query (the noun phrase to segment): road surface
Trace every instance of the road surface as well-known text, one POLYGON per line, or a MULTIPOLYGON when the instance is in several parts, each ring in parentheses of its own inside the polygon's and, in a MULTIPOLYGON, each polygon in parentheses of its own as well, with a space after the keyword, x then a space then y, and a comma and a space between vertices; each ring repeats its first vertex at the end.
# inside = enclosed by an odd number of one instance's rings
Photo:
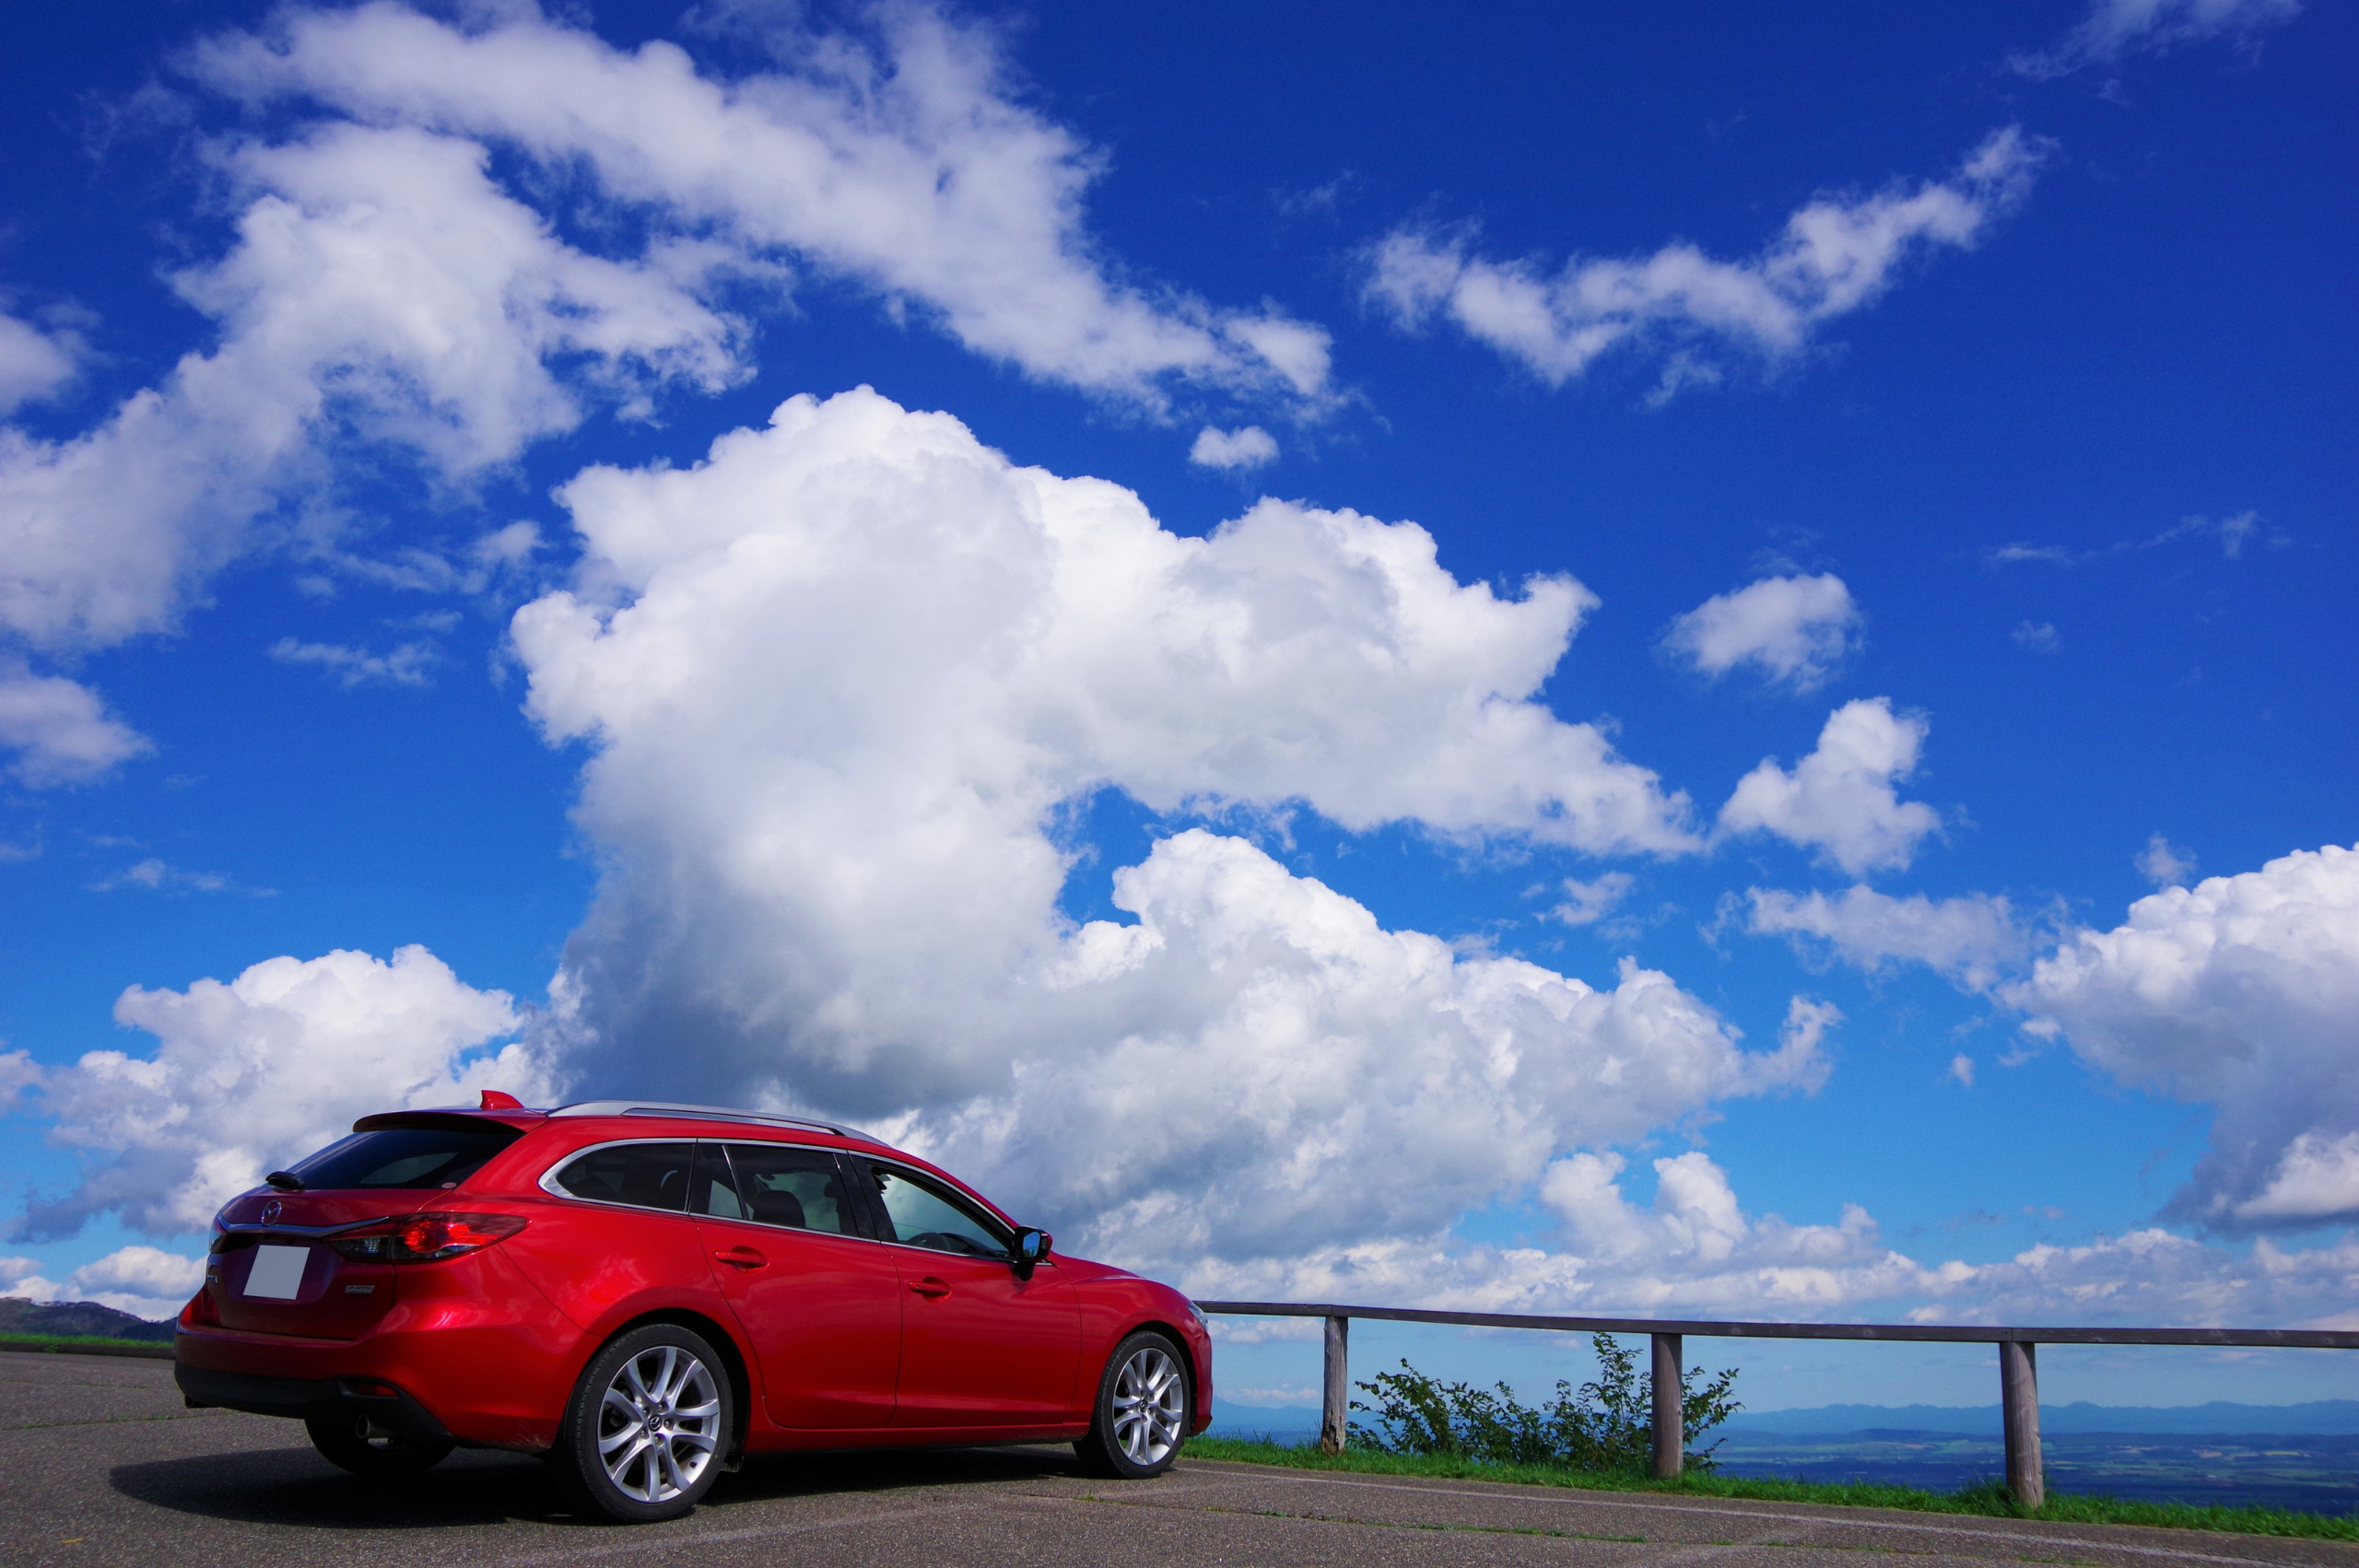
POLYGON ((2021 1562, 2118 1568, 2218 1568, 2288 1564, 2359 1568, 2359 1546, 2259 1538, 1504 1486, 1317 1474, 1191 1460, 1152 1483, 1113 1483, 1075 1474, 1069 1450, 1047 1447, 753 1460, 683 1521, 638 1528, 589 1522, 566 1514, 532 1459, 462 1451, 418 1482, 391 1488, 359 1483, 316 1457, 292 1422, 182 1408, 166 1362, 0 1352, 0 1564, 247 1568, 635 1568, 638 1563, 722 1568, 1112 1564, 1447 1565, 1570 1564, 1587 1568, 1858 1568, 1858 1551, 1906 1554, 1914 1568, 2021 1562))

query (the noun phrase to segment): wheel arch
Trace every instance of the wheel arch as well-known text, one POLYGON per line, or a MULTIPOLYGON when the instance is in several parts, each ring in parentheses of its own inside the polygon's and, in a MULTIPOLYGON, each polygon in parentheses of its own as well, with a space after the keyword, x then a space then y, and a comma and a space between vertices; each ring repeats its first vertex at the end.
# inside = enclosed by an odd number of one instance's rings
POLYGON ((1130 1325, 1109 1349, 1108 1361, 1110 1366, 1113 1352, 1132 1336, 1144 1331, 1155 1331, 1166 1338, 1177 1351, 1187 1372, 1191 1417, 1204 1413, 1196 1410, 1199 1391, 1203 1386, 1201 1369, 1188 1337, 1178 1326, 1157 1317, 1149 1317, 1130 1325))

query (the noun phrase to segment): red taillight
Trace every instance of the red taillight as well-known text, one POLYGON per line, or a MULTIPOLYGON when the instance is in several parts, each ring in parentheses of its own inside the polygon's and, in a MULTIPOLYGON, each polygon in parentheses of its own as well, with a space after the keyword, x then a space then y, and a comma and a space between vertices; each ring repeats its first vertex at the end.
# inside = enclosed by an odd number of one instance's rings
POLYGON ((185 1305, 178 1317, 182 1325, 194 1328, 218 1327, 218 1312, 212 1298, 209 1283, 203 1285, 185 1305))
POLYGON ((438 1260, 477 1250, 521 1232, 527 1223, 522 1217, 510 1214, 433 1213, 417 1215, 401 1223, 395 1234, 395 1261, 438 1260))
POLYGON ((388 1224, 331 1237, 328 1244, 343 1258, 364 1261, 417 1262, 446 1259, 478 1250, 521 1232, 528 1223, 522 1216, 497 1213, 421 1213, 388 1224))

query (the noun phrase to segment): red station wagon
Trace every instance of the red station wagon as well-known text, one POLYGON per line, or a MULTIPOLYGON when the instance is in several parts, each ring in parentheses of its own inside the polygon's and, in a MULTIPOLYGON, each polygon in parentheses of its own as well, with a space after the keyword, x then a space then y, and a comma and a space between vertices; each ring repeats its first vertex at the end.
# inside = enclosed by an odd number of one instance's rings
POLYGON ((175 1375, 188 1404, 302 1419, 322 1455, 358 1475, 421 1472, 460 1445, 538 1453, 577 1503, 626 1521, 682 1515, 747 1453, 889 1445, 1071 1442, 1089 1469, 1122 1479, 1158 1475, 1210 1418, 1212 1347, 1203 1316, 1174 1289, 1067 1255, 937 1167, 846 1128, 737 1110, 611 1100, 536 1111, 491 1091, 480 1109, 403 1111, 361 1118, 348 1136, 228 1203, 217 1217, 205 1284, 180 1315, 175 1375))

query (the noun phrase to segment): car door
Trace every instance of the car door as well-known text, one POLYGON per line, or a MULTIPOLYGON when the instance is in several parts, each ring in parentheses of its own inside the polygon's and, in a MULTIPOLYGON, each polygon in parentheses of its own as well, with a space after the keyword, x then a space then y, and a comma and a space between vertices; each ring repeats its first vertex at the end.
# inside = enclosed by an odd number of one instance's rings
POLYGON ((1039 1427, 1071 1420, 1081 1336, 1076 1297, 1051 1260, 1021 1279, 1011 1265, 1012 1236, 1003 1223, 945 1184, 903 1166, 856 1158, 874 1220, 890 1238, 903 1289, 901 1362, 894 1424, 903 1427, 1039 1427))
POLYGON ((863 1211, 849 1188, 850 1172, 828 1148, 784 1143, 701 1141, 690 1205, 718 1281, 760 1360, 765 1408, 779 1425, 803 1429, 875 1429, 891 1425, 901 1343, 904 1291, 892 1250, 864 1234, 863 1211))

